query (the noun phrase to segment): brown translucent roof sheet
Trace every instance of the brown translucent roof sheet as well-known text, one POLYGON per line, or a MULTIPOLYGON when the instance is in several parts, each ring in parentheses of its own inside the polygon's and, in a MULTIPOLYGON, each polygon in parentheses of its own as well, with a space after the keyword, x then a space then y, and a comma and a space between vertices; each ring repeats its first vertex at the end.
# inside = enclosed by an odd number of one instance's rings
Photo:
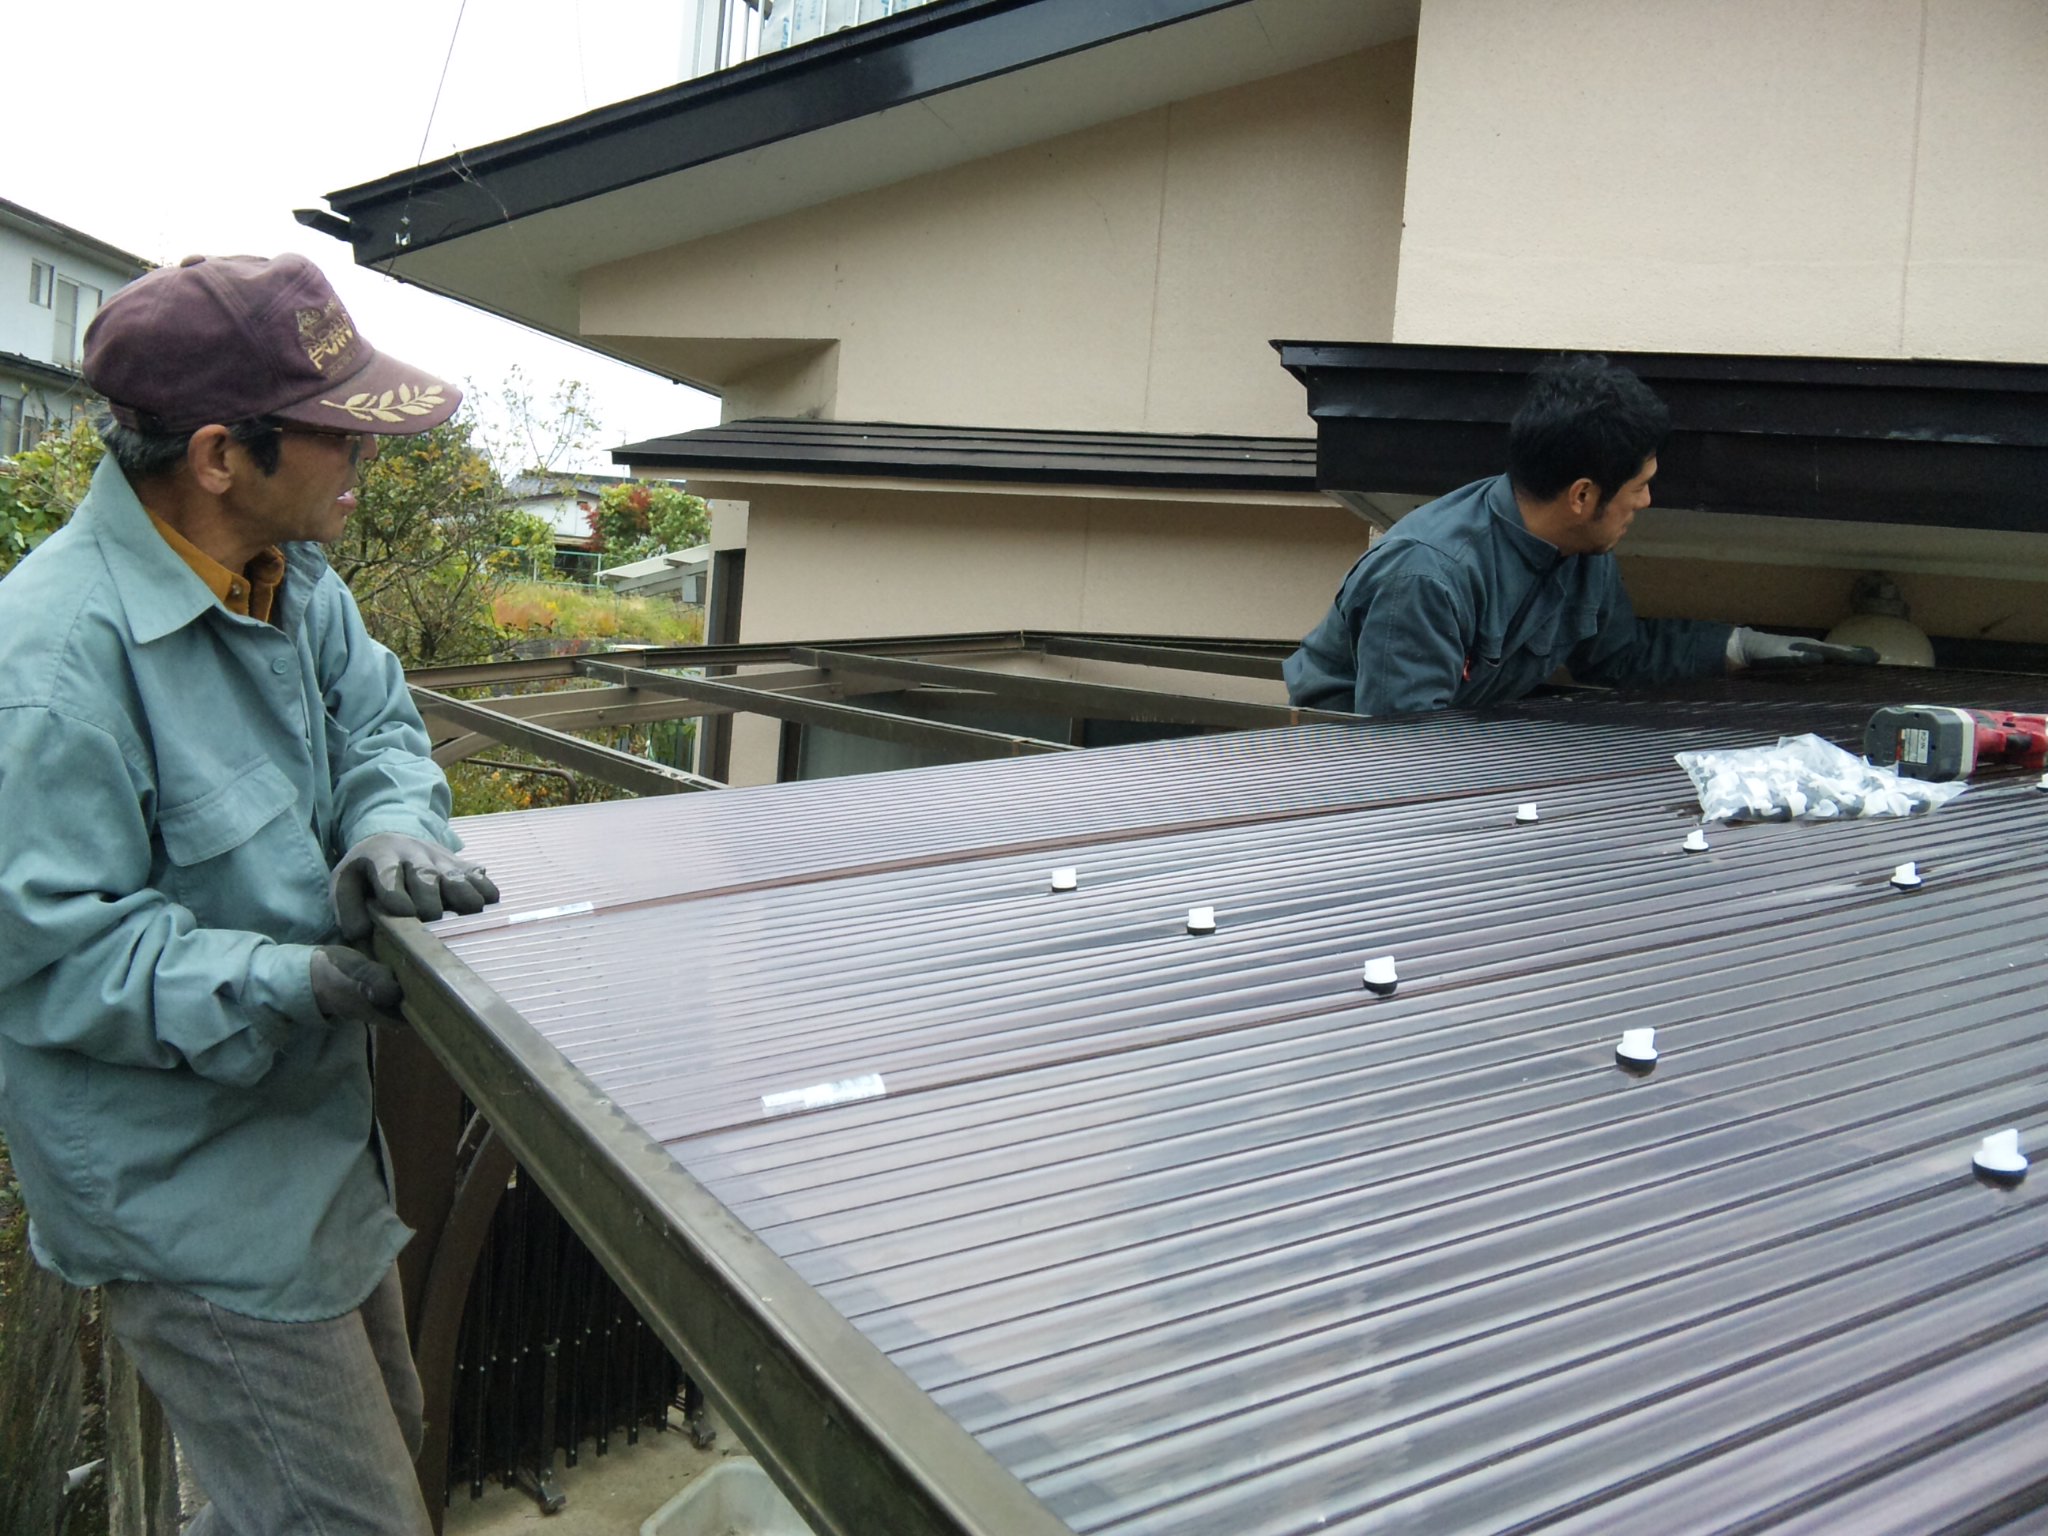
POLYGON ((1710 853, 1681 851, 1697 807, 1671 752, 1815 729, 1852 741, 1879 689, 2009 705, 2048 703, 2043 679, 1888 677, 1709 687, 1690 701, 1532 701, 1500 715, 1316 727, 476 820, 463 829, 508 893, 503 909, 435 932, 1076 1532, 1173 1533, 2024 1529, 2048 1504, 2048 1295, 2042 1177, 2002 1191, 1974 1179, 1969 1156, 1985 1133, 2048 1124, 2048 798, 2027 778, 1979 784, 1929 818, 1712 827, 1710 853), (763 1097, 875 1075, 884 1095, 771 1116, 763 1097), (1622 1029, 1655 1026, 1662 1062, 1640 1079, 1613 1062, 1622 1029), (1365 958, 1394 954, 1402 986, 1384 999, 1360 986, 1365 958), (1886 882, 1910 858, 1927 883, 1908 896, 1886 882), (1214 936, 1185 932, 1195 905, 1218 909, 1214 936), (1051 893, 1049 871, 1076 866, 1079 890, 1051 893))

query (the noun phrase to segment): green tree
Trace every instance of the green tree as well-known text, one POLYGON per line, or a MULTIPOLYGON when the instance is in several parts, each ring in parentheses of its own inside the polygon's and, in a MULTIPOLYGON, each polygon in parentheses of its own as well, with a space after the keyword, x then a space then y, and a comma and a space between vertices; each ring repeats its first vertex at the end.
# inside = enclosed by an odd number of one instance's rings
POLYGON ((38 543, 65 523, 85 493, 104 448, 92 425, 81 417, 65 431, 48 433, 37 446, 8 459, 0 459, 0 577, 10 570, 38 543))
POLYGON ((619 565, 661 553, 688 549, 705 543, 709 537, 709 510, 705 501, 663 481, 641 481, 606 487, 590 516, 593 538, 608 565, 619 565))
POLYGON ((467 399, 477 424, 476 444, 508 478, 517 475, 568 480, 568 473, 559 466, 593 452, 604 429, 592 406, 590 386, 579 380, 561 380, 547 395, 540 395, 516 363, 496 390, 468 386, 467 399))
POLYGON ((502 638, 492 615, 492 600, 503 581, 525 563, 512 547, 535 536, 530 523, 509 506, 500 476, 474 442, 474 422, 467 414, 415 436, 383 438, 378 456, 362 466, 356 511, 339 540, 327 550, 330 562, 354 593, 369 630, 411 667, 482 659, 497 652, 502 638))

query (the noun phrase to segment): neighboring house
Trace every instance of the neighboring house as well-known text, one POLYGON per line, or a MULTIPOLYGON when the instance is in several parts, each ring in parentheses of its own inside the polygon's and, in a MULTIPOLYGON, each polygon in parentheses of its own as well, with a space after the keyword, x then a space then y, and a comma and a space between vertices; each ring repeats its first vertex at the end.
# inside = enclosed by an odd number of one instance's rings
POLYGON ((706 545, 687 550, 656 555, 645 559, 606 568, 598 572, 597 580, 622 596, 665 597, 682 604, 701 606, 705 600, 712 550, 706 545))
POLYGON ((520 475, 507 480, 506 492, 519 510, 548 522, 559 542, 585 547, 591 535, 590 519, 606 487, 631 483, 633 476, 576 473, 559 475, 520 475))
POLYGON ((592 516, 606 487, 631 483, 633 476, 578 473, 561 475, 543 474, 513 476, 505 489, 517 508, 548 523, 554 532, 554 569, 548 573, 533 571, 534 576, 558 575, 586 581, 601 567, 602 556, 592 548, 592 516))
MULTIPOLYGON (((685 474, 714 508, 713 638, 748 641, 1021 628, 1294 638, 1314 624, 1374 525, 1497 465, 1501 419, 1532 348, 1638 353, 1679 417, 1662 506, 1640 519, 1623 558, 1642 611, 1821 629, 1843 616, 1857 574, 1887 569, 1936 639, 2048 643, 2048 176, 2048 9, 2030 0, 1859 0, 1832 6, 1492 0, 938 0, 706 78, 332 196, 359 261, 723 395, 725 425, 620 449, 635 470, 685 474)), ((774 733, 750 721, 734 733, 733 778, 773 776, 774 733)), ((1220 678, 1213 686, 1271 698, 1273 684, 1220 678)), ((1073 675, 1115 678, 1111 663, 1073 663, 1073 675)))
POLYGON ((32 447, 52 424, 61 427, 89 410, 96 401, 77 372, 85 329, 107 296, 152 268, 152 263, 0 197, 0 457, 32 447))

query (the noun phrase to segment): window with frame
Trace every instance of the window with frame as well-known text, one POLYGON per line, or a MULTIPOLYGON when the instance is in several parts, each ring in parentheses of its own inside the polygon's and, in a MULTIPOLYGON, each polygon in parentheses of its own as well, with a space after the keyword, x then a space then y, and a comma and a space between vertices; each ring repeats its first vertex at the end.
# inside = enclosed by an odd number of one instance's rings
POLYGON ((22 450, 23 400, 18 397, 0 394, 0 457, 8 457, 22 450))
POLYGON ((80 341, 84 323, 91 319, 97 305, 98 291, 68 278, 58 277, 53 307, 55 318, 52 360, 63 367, 76 368, 80 359, 80 341))
POLYGON ((30 302, 40 307, 49 308, 53 303, 55 283, 55 270, 50 264, 32 260, 31 269, 30 302))
POLYGON ((19 431, 19 446, 17 451, 25 452, 35 448, 45 435, 47 423, 43 416, 24 402, 19 431))

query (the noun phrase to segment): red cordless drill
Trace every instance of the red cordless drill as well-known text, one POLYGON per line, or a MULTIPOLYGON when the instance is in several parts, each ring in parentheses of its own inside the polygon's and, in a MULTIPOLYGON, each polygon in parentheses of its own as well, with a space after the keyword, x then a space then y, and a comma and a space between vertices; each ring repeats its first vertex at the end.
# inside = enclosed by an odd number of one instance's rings
POLYGON ((2000 766, 2040 772, 2048 763, 2048 715, 1990 711, 1944 706, 1892 706, 1880 709, 1871 717, 1864 734, 1864 755, 1873 765, 1895 767, 1900 774, 1925 780, 1944 781, 1970 778, 1980 769, 2000 766))

